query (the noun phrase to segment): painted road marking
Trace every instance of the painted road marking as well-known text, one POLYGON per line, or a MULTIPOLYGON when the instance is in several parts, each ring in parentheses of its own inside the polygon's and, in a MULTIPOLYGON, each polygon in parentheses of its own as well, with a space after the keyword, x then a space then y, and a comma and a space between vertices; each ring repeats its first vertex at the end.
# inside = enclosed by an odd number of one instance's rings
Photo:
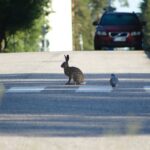
MULTIPOLYGON (((14 78, 9 78, 7 79, 0 79, 0 82, 39 82, 43 81, 50 82, 57 82, 64 81, 64 82, 68 80, 66 79, 58 78, 50 79, 46 79, 40 78, 36 79, 32 78, 30 79, 18 78, 20 79, 14 78)), ((119 78, 119 81, 123 81, 136 82, 150 82, 150 79, 148 78, 149 79, 145 78, 130 78, 132 79, 128 78, 119 78)), ((111 79, 109 78, 86 78, 86 81, 108 81, 111 79)))
POLYGON ((56 88, 52 87, 41 86, 37 87, 39 86, 35 86, 29 87, 30 86, 20 87, 12 87, 7 90, 6 89, 6 93, 34 93, 32 92, 36 93, 35 92, 37 93, 45 90, 52 91, 69 91, 84 92, 111 92, 113 90, 112 87, 108 86, 90 86, 84 85, 86 86, 75 87, 75 86, 71 88, 69 87, 65 88, 55 87, 56 88))
POLYGON ((150 86, 144 86, 144 90, 147 92, 150 92, 150 86))
MULTIPOLYGON (((6 90, 6 93, 37 93, 45 90, 48 91, 74 91, 78 93, 95 92, 101 92, 108 93, 114 90, 113 89, 111 86, 107 85, 97 86, 99 85, 90 85, 74 86, 69 86, 69 84, 66 88, 66 85, 61 86, 57 85, 59 86, 53 86, 55 87, 49 86, 17 86, 11 87, 6 90)), ((131 92, 131 90, 134 90, 134 93, 135 91, 136 93, 135 89, 136 90, 141 90, 142 93, 142 90, 143 90, 150 93, 150 86, 143 86, 145 87, 137 88, 133 88, 133 87, 131 88, 127 87, 129 88, 117 88, 116 91, 118 90, 120 92, 131 92), (121 90, 123 91, 120 91, 121 90)), ((138 93, 140 91, 137 91, 138 93)))
POLYGON ((43 91, 45 88, 45 86, 38 86, 40 87, 34 86, 30 87, 24 86, 26 87, 12 87, 7 90, 6 93, 21 93, 32 92, 36 92, 37 93, 43 91))
POLYGON ((82 86, 77 89, 76 92, 86 92, 84 93, 89 92, 111 92, 113 90, 112 87, 108 86, 94 86, 90 85, 92 86, 82 86))

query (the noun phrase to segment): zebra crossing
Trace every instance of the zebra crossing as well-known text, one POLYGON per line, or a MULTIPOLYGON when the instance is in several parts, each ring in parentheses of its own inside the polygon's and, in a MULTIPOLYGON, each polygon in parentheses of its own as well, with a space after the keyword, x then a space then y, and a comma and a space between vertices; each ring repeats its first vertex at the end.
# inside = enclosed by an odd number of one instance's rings
POLYGON ((80 93, 88 92, 92 93, 93 92, 111 92, 113 89, 109 86, 90 86, 86 85, 88 86, 83 85, 85 86, 81 86, 75 87, 77 86, 71 87, 59 87, 61 86, 56 87, 40 86, 31 86, 33 87, 27 86, 17 86, 11 87, 6 90, 6 93, 36 93, 44 91, 72 91, 80 93))
POLYGON ((102 134, 135 134, 150 133, 149 125, 150 121, 149 117, 150 111, 150 78, 147 74, 145 78, 141 76, 134 78, 123 76, 119 77, 119 85, 113 89, 109 83, 109 78, 104 76, 95 76, 91 75, 86 78, 86 85, 65 85, 67 80, 64 76, 49 78, 48 75, 46 79, 43 76, 39 78, 24 76, 26 78, 19 78, 15 76, 11 78, 0 78, 0 83, 3 84, 5 90, 3 96, 0 96, 0 134, 2 131, 7 134, 7 130, 13 134, 20 132, 20 134, 31 135, 31 130, 34 135, 43 134, 43 135, 80 136, 88 136, 94 135, 98 136, 102 134))
POLYGON ((6 94, 19 93, 40 93, 45 92, 49 93, 54 92, 59 93, 64 93, 68 92, 82 94, 90 93, 92 94, 96 93, 96 94, 100 93, 100 94, 104 93, 108 94, 115 93, 136 93, 149 94, 150 92, 150 74, 120 74, 119 77, 119 86, 115 88, 112 88, 109 83, 110 75, 108 74, 86 75, 86 80, 84 85, 65 85, 67 78, 64 77, 66 76, 60 75, 46 75, 48 74, 42 75, 37 75, 27 74, 19 75, 15 74, 17 75, 0 75, 0 83, 2 83, 5 87, 5 92, 6 94))
POLYGON ((5 90, 7 94, 8 93, 39 93, 45 91, 65 91, 72 91, 78 93, 110 93, 114 91, 125 92, 133 92, 140 91, 148 93, 150 93, 150 85, 145 85, 139 88, 140 87, 123 87, 119 88, 119 87, 115 89, 108 85, 89 85, 73 86, 53 86, 41 86, 35 85, 37 86, 12 86, 5 90))

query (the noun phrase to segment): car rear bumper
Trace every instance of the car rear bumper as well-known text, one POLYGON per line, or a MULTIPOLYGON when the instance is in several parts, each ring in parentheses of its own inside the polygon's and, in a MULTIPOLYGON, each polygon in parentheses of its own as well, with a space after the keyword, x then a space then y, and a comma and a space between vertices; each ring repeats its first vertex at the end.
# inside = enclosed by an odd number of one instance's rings
POLYGON ((114 39, 106 36, 107 37, 102 36, 104 37, 99 36, 95 36, 94 43, 96 47, 140 47, 142 44, 142 38, 141 36, 133 37, 129 37, 125 39, 127 40, 123 41, 114 41, 114 39))

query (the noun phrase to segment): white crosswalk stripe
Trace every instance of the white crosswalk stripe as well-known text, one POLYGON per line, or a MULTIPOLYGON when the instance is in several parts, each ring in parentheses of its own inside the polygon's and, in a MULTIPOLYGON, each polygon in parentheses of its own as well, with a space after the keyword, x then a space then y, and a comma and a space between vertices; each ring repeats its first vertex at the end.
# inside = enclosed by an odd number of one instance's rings
POLYGON ((150 92, 150 86, 144 86, 144 90, 147 92, 150 92))
POLYGON ((76 92, 111 92, 113 90, 112 87, 108 86, 88 86, 84 85, 86 86, 82 86, 77 89, 76 92))
POLYGON ((43 91, 45 88, 45 86, 42 87, 42 86, 37 87, 39 86, 26 87, 28 86, 21 87, 17 86, 19 87, 12 87, 7 90, 6 93, 24 93, 28 92, 26 93, 32 92, 30 93, 35 92, 37 93, 43 91))
POLYGON ((73 91, 77 93, 105 93, 109 93, 115 90, 115 91, 119 91, 120 93, 125 92, 137 92, 135 91, 142 92, 146 92, 150 93, 150 86, 146 85, 142 87, 124 87, 119 88, 119 86, 117 89, 113 89, 111 86, 105 85, 100 85, 102 86, 96 85, 83 85, 79 86, 73 85, 75 86, 62 85, 64 86, 56 85, 52 86, 52 85, 50 86, 13 86, 8 88, 5 92, 8 93, 39 93, 43 91, 73 91))

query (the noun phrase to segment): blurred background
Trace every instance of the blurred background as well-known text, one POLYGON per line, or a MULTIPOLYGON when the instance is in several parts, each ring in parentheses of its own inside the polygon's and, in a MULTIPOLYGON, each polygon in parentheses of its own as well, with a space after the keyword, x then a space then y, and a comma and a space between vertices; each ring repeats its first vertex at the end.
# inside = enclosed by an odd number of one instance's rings
POLYGON ((150 37, 150 22, 149 24, 150 16, 150 0, 134 0, 134 2, 131 0, 69 0, 44 0, 40 1, 32 0, 10 0, 8 1, 4 0, 0 0, 0 52, 17 52, 24 51, 22 52, 33 51, 61 51, 84 50, 93 50, 93 39, 95 28, 92 24, 93 21, 99 18, 104 12, 104 8, 109 8, 116 9, 116 11, 129 12, 133 12, 137 13, 141 20, 145 20, 147 23, 144 29, 144 45, 145 49, 149 50, 150 46, 149 35, 150 37))

